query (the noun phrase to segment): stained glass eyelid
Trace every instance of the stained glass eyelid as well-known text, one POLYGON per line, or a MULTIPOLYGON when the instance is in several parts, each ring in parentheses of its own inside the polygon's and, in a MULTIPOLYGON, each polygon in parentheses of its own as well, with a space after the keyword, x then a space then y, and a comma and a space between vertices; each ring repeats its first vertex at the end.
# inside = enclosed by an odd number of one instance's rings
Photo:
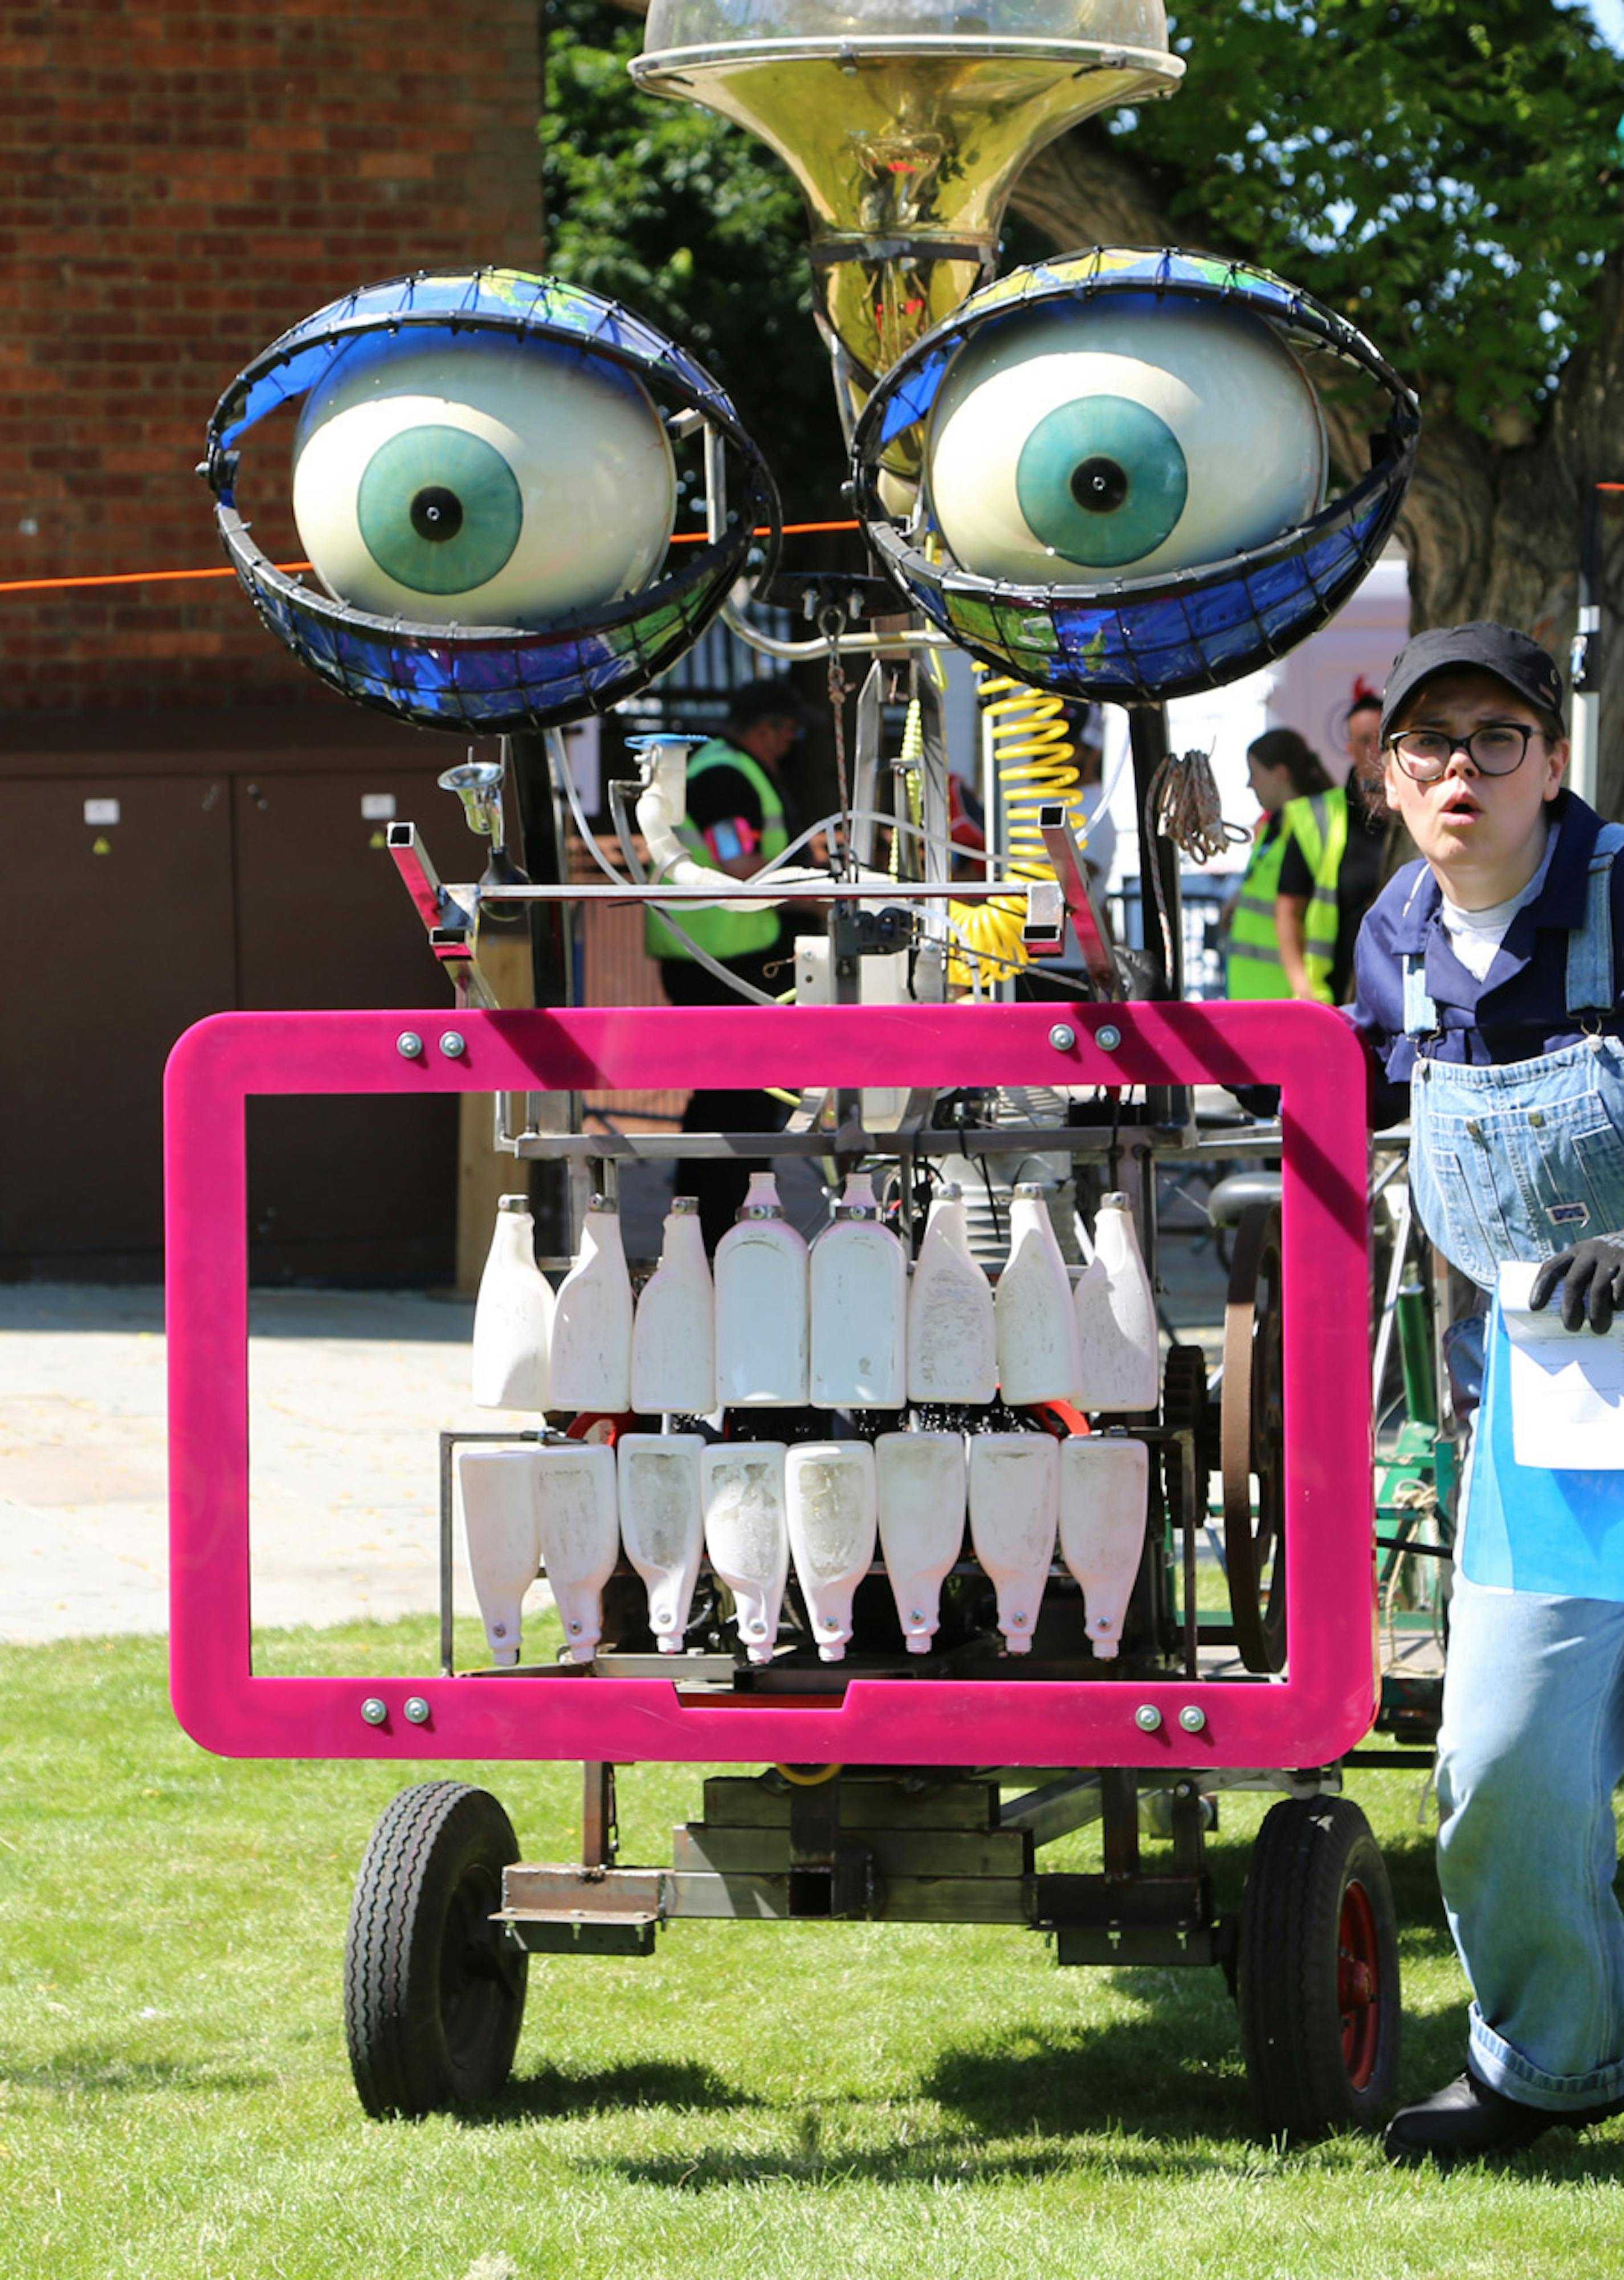
POLYGON ((212 487, 219 492, 224 455, 235 451, 244 435, 281 404, 306 396, 350 341, 366 334, 408 332, 419 328, 498 332, 581 347, 650 379, 703 413, 723 435, 758 458, 727 396, 696 360, 619 304, 602 300, 581 289, 516 271, 474 271, 460 281, 425 273, 399 278, 350 294, 288 329, 249 363, 221 397, 209 422, 207 470, 212 487), (516 287, 547 288, 520 296, 516 287))

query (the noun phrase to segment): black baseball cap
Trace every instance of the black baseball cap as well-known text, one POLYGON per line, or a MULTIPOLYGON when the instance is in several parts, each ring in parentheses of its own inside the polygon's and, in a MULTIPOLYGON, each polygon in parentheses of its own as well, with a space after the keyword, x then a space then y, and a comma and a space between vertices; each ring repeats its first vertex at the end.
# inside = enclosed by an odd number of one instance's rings
POLYGON ((1532 706, 1562 717, 1563 685, 1559 667, 1548 651, 1528 635, 1493 621, 1478 621, 1451 628, 1432 628, 1413 637, 1394 662, 1383 692, 1380 735, 1386 740, 1393 720, 1425 681, 1445 670, 1464 668, 1483 670, 1494 674, 1532 706))

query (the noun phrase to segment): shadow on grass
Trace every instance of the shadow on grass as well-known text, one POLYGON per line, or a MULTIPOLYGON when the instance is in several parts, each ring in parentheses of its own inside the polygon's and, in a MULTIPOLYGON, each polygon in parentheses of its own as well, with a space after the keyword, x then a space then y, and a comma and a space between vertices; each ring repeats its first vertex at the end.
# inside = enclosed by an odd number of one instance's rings
POLYGON ((743 2110, 763 2102, 752 2093, 740 2091, 707 2066, 694 2062, 651 2060, 584 2073, 567 2073, 550 2068, 512 2079, 499 2101, 462 2112, 458 2118, 468 2128, 502 2127, 539 2119, 606 2114, 653 2107, 708 2111, 743 2110))
POLYGON ((73 2045, 35 2065, 0 2065, 0 2083, 19 2089, 35 2089, 75 2095, 99 2094, 140 2095, 173 2091, 250 2092, 266 2087, 277 2079, 268 2069, 226 2069, 209 2061, 167 2058, 155 2054, 135 2058, 99 2045, 73 2045))
MULTIPOLYGON (((825 2148, 817 2119, 799 2118, 800 2148, 776 2153, 741 2153, 721 2145, 684 2153, 594 2162, 633 2181, 696 2191, 771 2180, 899 2183, 938 2178, 1038 2179, 1090 2160, 1089 2139, 1108 2137, 1110 2164, 1150 2173, 1274 2170, 1282 2162, 1346 2161, 1349 2150, 1274 2152, 1257 2139, 1241 2055, 1238 2017, 1219 1971, 1199 1968, 1117 1970, 1115 1993, 1135 2007, 1135 2015, 1093 2022, 1086 2016, 1087 1975, 1077 1973, 1080 2017, 1066 2030, 1012 2022, 1003 2032, 943 2051, 917 2089, 950 2118, 945 2127, 882 2147, 849 2153, 825 2148)), ((1446 1960, 1452 1952, 1438 1896, 1430 1834, 1418 1829, 1413 1841, 1384 1846, 1406 1962, 1418 1966, 1446 1960)), ((1405 2022, 1404 2096, 1423 2093, 1458 2072, 1465 2045, 1465 2003, 1405 2022)), ((1565 2174, 1612 2176, 1624 2150, 1560 2138, 1551 2143, 1565 2174)), ((1237 1905, 1251 1846, 1214 1845, 1212 1863, 1225 1906, 1237 1905)))

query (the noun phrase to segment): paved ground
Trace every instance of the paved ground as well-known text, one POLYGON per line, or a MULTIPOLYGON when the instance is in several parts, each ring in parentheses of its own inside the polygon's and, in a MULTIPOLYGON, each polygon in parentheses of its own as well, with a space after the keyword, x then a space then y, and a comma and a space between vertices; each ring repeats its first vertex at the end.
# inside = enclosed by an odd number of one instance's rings
MULTIPOLYGON (((437 1606, 437 1434, 444 1428, 487 1429, 529 1421, 474 1408, 467 1393, 472 1306, 412 1294, 255 1291, 250 1304, 250 1517, 256 1624, 272 1626, 393 1616, 437 1606)), ((0 1640, 23 1642, 100 1632, 163 1631, 167 1621, 165 1341, 158 1290, 0 1284, 0 1640)), ((1176 1241, 1163 1248, 1170 1316, 1181 1324, 1212 1324, 1222 1293, 1209 1247, 1176 1241)), ((471 1583, 459 1568, 458 1606, 473 1610, 471 1583)), ((658 1246, 657 1213, 648 1248, 658 1246)))
MULTIPOLYGON (((255 1292, 250 1307, 251 1531, 256 1623, 331 1622, 366 1614, 385 1618, 436 1605, 437 1432, 444 1426, 490 1427, 508 1421, 473 1407, 466 1387, 472 1306, 410 1295, 255 1292)), ((165 1392, 161 1293, 152 1290, 29 1285, 0 1287, 0 1638, 17 1641, 103 1631, 159 1631, 166 1628, 165 1392)))

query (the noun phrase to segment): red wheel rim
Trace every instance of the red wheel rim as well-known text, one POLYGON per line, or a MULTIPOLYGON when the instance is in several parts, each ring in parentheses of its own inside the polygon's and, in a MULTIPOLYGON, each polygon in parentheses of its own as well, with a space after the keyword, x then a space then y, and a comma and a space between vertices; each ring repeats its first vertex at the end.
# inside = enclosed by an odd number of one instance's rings
POLYGON ((1361 1883, 1351 1880, 1343 1891, 1339 1919, 1337 1956, 1337 2001, 1341 2015, 1343 2058, 1350 2083, 1356 2091, 1368 2087, 1376 2069, 1381 2033, 1382 1967, 1375 1915, 1368 1894, 1361 1883))

